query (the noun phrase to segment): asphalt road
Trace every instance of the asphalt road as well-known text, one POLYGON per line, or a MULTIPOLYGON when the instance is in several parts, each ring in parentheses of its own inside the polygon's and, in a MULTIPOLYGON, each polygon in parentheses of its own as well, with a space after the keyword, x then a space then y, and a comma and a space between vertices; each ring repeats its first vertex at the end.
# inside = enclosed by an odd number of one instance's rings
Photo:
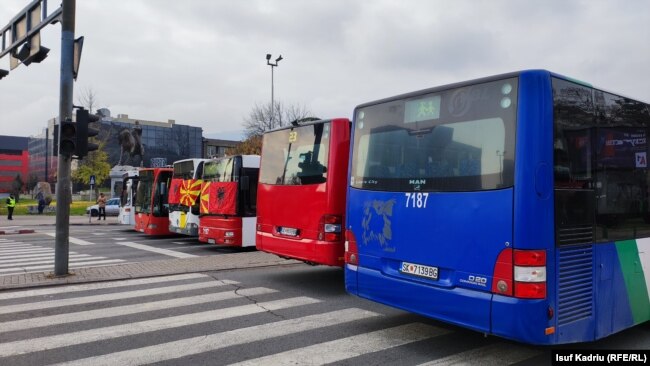
MULTIPOLYGON (((26 290, 0 292, 0 365, 42 365, 62 363, 94 365, 160 364, 164 365, 289 364, 389 365, 454 364, 499 365, 546 365, 551 363, 551 348, 525 345, 481 334, 347 295, 343 286, 343 271, 337 268, 298 265, 226 271, 26 290)), ((86 227, 72 226, 70 236, 81 244, 70 244, 71 251, 93 256, 130 261, 168 259, 176 255, 216 255, 237 250, 204 245, 188 238, 151 239, 117 226, 86 227), (123 243, 141 244, 129 247, 123 243)), ((646 323, 594 343, 570 345, 561 348, 580 349, 650 349, 650 324, 646 323)), ((6 236, 2 239, 46 248, 54 243, 46 227, 35 234, 6 236)))

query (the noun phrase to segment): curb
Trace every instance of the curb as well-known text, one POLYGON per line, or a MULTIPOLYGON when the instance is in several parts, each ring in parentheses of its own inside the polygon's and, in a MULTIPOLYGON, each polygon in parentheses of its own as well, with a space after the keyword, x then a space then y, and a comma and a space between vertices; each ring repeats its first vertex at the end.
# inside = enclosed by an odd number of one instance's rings
POLYGON ((29 229, 21 229, 19 230, 11 230, 7 231, 3 230, 0 230, 0 235, 17 234, 28 234, 35 233, 35 230, 29 229))
POLYGON ((56 277, 52 272, 34 272, 0 276, 0 291, 74 284, 78 284, 163 276, 190 273, 221 272, 221 271, 253 269, 271 267, 300 265, 304 263, 294 260, 288 260, 259 252, 251 252, 259 254, 252 257, 241 253, 198 257, 118 264, 111 266, 86 267, 71 269, 67 276, 56 277))

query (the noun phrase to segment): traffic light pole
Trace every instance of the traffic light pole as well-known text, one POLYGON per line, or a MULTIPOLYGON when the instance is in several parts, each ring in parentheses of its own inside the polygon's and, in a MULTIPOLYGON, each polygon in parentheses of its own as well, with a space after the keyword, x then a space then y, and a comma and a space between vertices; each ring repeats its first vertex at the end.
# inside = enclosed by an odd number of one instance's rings
MULTIPOLYGON (((71 165, 72 155, 58 153, 58 164, 56 190, 57 207, 56 214, 55 259, 54 276, 65 276, 69 274, 69 220, 71 197, 71 165)), ((73 96, 73 83, 74 41, 76 0, 62 0, 61 66, 60 75, 59 126, 63 126, 62 122, 72 118, 73 96)))

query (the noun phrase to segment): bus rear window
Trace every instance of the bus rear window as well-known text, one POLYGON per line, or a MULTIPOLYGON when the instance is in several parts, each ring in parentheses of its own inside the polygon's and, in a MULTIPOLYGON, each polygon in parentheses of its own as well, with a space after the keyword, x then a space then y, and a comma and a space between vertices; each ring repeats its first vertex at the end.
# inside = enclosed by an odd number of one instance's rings
POLYGON ((330 122, 302 126, 265 133, 263 140, 263 151, 260 170, 260 183, 278 185, 294 185, 317 184, 326 182, 330 135, 330 122))
POLYGON ((355 188, 385 191, 472 191, 496 189, 512 186, 514 177, 514 150, 517 92, 517 79, 509 79, 414 96, 356 109, 351 184, 355 188))

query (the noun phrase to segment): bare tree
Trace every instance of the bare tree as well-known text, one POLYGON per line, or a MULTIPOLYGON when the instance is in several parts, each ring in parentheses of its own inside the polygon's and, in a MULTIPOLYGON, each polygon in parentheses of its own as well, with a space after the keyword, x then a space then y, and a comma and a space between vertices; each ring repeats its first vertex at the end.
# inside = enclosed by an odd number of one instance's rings
POLYGON ((271 113, 271 103, 261 105, 257 103, 251 110, 248 117, 244 119, 245 136, 248 138, 261 135, 265 132, 270 130, 288 125, 293 121, 303 119, 313 114, 303 105, 290 105, 286 106, 281 102, 275 102, 273 110, 271 113), (273 113, 273 118, 270 117, 273 113))
POLYGON ((98 105, 97 93, 90 87, 85 87, 80 90, 77 96, 77 103, 87 109, 92 114, 98 105))

